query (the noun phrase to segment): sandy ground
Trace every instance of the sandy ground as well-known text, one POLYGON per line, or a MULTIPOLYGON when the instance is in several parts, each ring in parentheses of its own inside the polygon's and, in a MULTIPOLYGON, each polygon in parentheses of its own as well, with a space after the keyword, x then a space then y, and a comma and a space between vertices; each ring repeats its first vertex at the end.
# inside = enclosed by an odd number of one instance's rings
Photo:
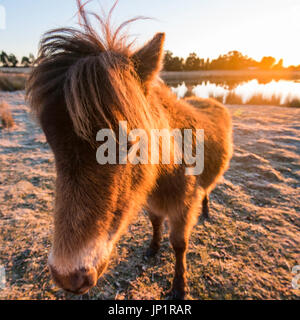
MULTIPOLYGON (((195 228, 191 239, 188 260, 190 299, 300 299, 300 290, 292 289, 292 268, 300 263, 300 109, 263 106, 230 106, 234 121, 235 154, 230 168, 222 182, 214 191, 211 198, 211 222, 199 223, 195 228)), ((11 93, 1 93, 0 97, 10 103, 17 126, 11 133, 0 129, 0 265, 6 269, 6 287, 0 291, 0 299, 77 299, 52 285, 46 264, 51 239, 55 173, 53 156, 41 131, 30 117, 29 108, 25 105, 23 92, 11 93)), ((151 231, 150 224, 145 214, 141 213, 114 251, 110 269, 86 298, 95 299, 164 299, 172 280, 174 257, 166 233, 158 259, 147 261, 142 258, 149 242, 151 231)))

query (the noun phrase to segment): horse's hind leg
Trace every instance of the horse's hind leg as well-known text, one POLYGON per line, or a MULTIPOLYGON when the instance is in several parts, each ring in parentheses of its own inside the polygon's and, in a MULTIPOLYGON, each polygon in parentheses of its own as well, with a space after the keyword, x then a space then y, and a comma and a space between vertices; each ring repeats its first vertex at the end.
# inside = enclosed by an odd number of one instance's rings
POLYGON ((189 210, 184 214, 178 214, 170 217, 170 225, 171 229, 170 236, 170 241, 173 248, 175 252, 176 261, 175 270, 175 276, 173 282, 171 293, 173 299, 183 300, 185 298, 187 285, 186 274, 186 254, 188 246, 188 243, 193 225, 194 225, 198 215, 198 208, 194 208, 194 210, 189 210))
POLYGON ((205 195, 202 202, 202 213, 203 217, 205 220, 209 220, 210 219, 209 210, 209 197, 206 193, 205 195))
POLYGON ((149 213, 149 217, 151 221, 153 229, 153 237, 149 247, 146 253, 146 256, 150 257, 156 255, 160 248, 161 240, 162 239, 163 225, 164 217, 153 214, 150 210, 149 213))

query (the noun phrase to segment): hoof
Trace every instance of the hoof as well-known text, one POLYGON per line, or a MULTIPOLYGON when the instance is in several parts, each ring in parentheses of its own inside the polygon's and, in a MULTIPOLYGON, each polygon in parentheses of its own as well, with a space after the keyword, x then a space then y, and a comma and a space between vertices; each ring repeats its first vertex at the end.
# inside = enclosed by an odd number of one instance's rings
POLYGON ((169 301, 170 300, 185 300, 186 296, 186 292, 184 290, 172 289, 173 290, 169 291, 167 295, 169 301))
POLYGON ((207 222, 211 223, 212 221, 210 217, 211 216, 206 217, 202 215, 201 215, 198 220, 198 225, 204 224, 205 226, 205 222, 207 222))
POLYGON ((159 250, 160 249, 155 249, 151 247, 150 247, 146 250, 145 255, 146 258, 151 258, 156 256, 159 250))
POLYGON ((210 221, 210 216, 207 212, 207 214, 202 214, 203 219, 206 220, 210 221))

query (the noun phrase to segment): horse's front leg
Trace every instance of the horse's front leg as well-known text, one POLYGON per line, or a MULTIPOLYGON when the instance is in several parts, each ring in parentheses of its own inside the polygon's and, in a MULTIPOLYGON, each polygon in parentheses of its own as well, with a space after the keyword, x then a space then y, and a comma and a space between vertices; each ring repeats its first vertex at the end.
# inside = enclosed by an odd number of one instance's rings
POLYGON ((193 225, 195 224, 198 215, 197 210, 190 210, 184 214, 181 213, 170 217, 170 225, 171 229, 170 236, 170 241, 173 248, 175 252, 176 261, 175 268, 175 274, 172 287, 171 294, 171 298, 178 300, 184 300, 188 289, 187 287, 186 270, 186 255, 188 247, 188 244, 193 225))
POLYGON ((158 252, 160 248, 163 230, 163 225, 164 217, 156 215, 150 211, 149 212, 149 217, 151 221, 153 229, 153 237, 149 247, 146 253, 146 256, 149 257, 155 256, 158 252))
POLYGON ((183 236, 183 230, 180 230, 181 228, 174 228, 171 232, 170 241, 175 252, 176 261, 175 268, 175 274, 172 287, 171 293, 171 297, 176 300, 181 300, 185 299, 187 282, 186 277, 186 253, 188 244, 188 240, 183 236))

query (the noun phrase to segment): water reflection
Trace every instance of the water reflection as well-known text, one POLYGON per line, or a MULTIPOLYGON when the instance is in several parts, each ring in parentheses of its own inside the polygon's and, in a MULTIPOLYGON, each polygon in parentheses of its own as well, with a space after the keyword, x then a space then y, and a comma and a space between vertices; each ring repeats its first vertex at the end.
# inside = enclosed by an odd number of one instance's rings
POLYGON ((189 84, 188 87, 184 82, 176 86, 171 86, 173 92, 177 94, 177 96, 181 98, 188 95, 195 95, 199 97, 207 98, 212 97, 224 103, 233 104, 267 104, 291 106, 300 106, 300 80, 295 80, 291 81, 283 80, 276 81, 274 80, 264 83, 255 79, 255 80, 232 83, 228 84, 226 81, 218 83, 209 81, 201 81, 194 85, 189 84))

